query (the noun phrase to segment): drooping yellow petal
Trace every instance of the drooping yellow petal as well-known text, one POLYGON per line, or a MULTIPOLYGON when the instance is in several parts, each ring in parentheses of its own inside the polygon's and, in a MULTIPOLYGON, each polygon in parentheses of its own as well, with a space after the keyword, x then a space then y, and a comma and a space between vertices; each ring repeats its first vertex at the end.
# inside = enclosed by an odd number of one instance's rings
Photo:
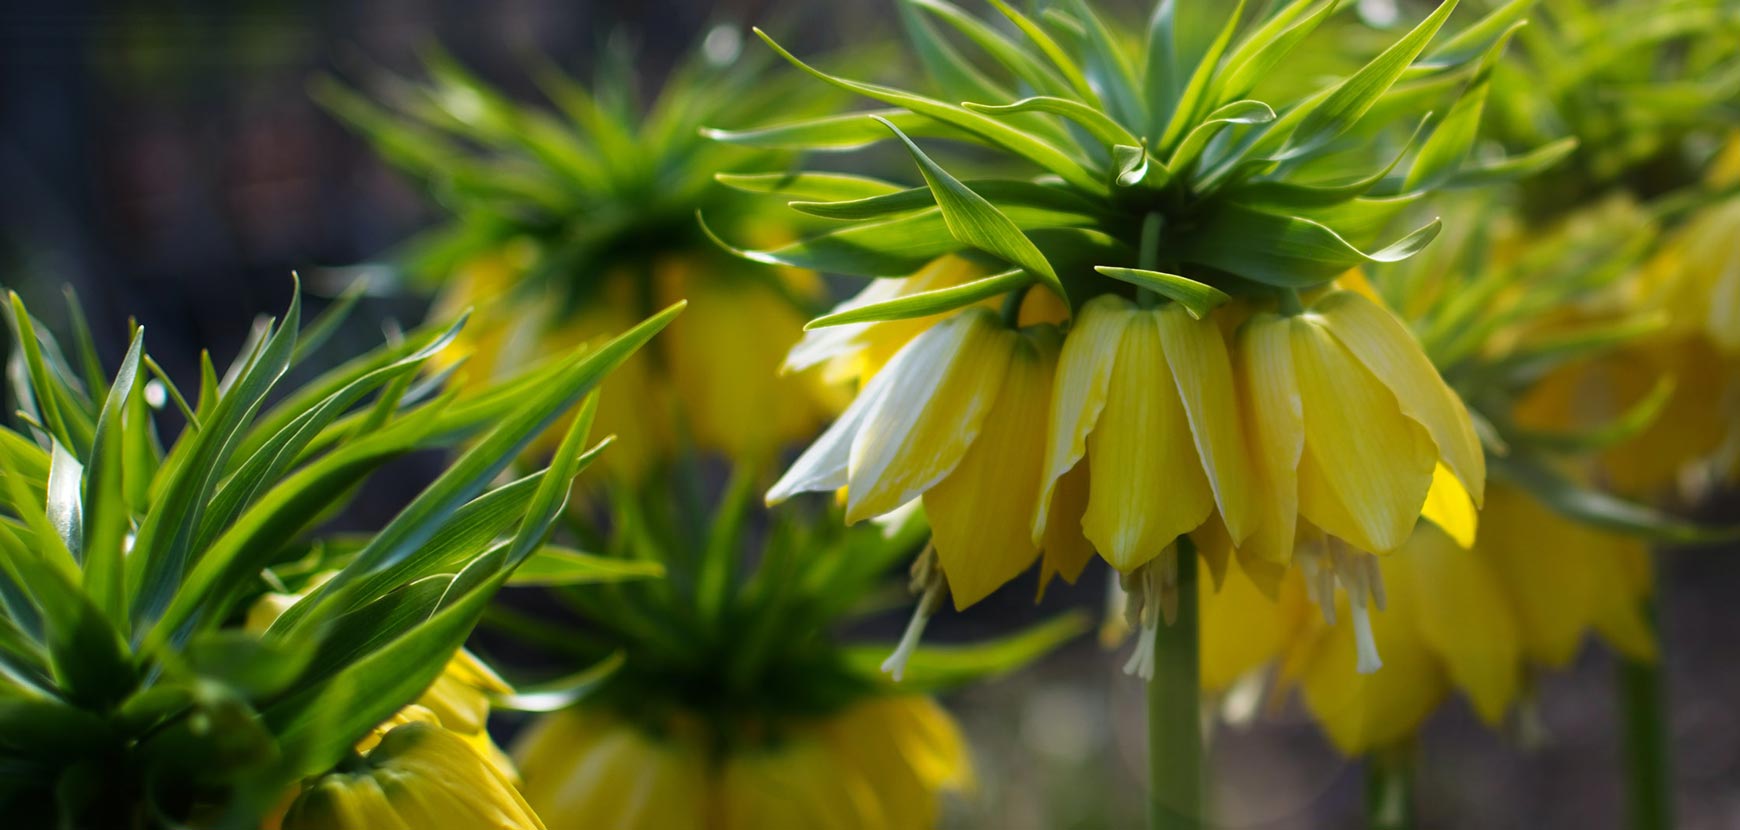
POLYGON ((1291 321, 1291 339, 1306 428, 1304 450, 1299 468, 1300 512, 1316 526, 1364 550, 1376 553, 1392 551, 1406 540, 1416 521, 1430 484, 1437 453, 1424 427, 1398 410, 1395 396, 1337 342, 1322 323, 1302 314, 1291 321))
POLYGON ((1083 519, 1084 534, 1117 570, 1126 572, 1158 556, 1176 537, 1199 527, 1213 508, 1213 496, 1190 436, 1185 410, 1164 360, 1158 329, 1146 313, 1130 317, 1121 339, 1101 418, 1086 440, 1091 463, 1089 504, 1083 519))
POLYGON ((1407 327, 1389 312, 1356 292, 1332 292, 1315 303, 1313 313, 1325 320, 1325 327, 1393 393, 1403 412, 1426 428, 1444 461, 1477 504, 1483 504, 1486 474, 1485 456, 1465 405, 1443 380, 1407 327))
POLYGON ((1274 314, 1262 313, 1253 316, 1239 332, 1237 353, 1243 401, 1241 421, 1249 442, 1259 495, 1252 502, 1258 519, 1250 537, 1237 547, 1239 551, 1283 566, 1292 559, 1298 508, 1298 467, 1304 443, 1303 411, 1294 368, 1288 321, 1274 314))
MULTIPOLYGON (((927 317, 826 327, 805 332, 786 358, 785 371, 799 371, 825 362, 824 377, 833 384, 865 380, 877 374, 897 352, 914 338, 944 319, 942 314, 927 317)), ((936 258, 908 277, 875 279, 857 295, 833 308, 834 313, 918 293, 952 287, 991 274, 985 265, 953 254, 936 258)), ((977 305, 994 309, 997 298, 990 298, 977 305)))
MULTIPOLYGON (((923 495, 924 508, 932 527, 932 539, 957 609, 965 609, 1028 568, 1040 552, 1033 544, 1029 530, 1038 494, 1043 448, 1036 439, 1045 430, 1060 337, 1054 329, 1046 327, 1024 332, 1015 344, 1000 390, 978 436, 952 472, 923 495)), ((1004 372, 1001 367, 984 367, 987 373, 1004 372)))
POLYGON ((1520 685, 1521 648, 1518 629, 1507 593, 1485 561, 1431 525, 1420 525, 1400 555, 1385 563, 1386 578, 1391 581, 1413 580, 1409 606, 1391 604, 1387 617, 1411 613, 1423 640, 1441 657, 1453 682, 1468 695, 1477 714, 1489 725, 1500 725, 1520 685))
POLYGON ((1234 544, 1244 542, 1257 522, 1252 505, 1255 476, 1239 423, 1241 407, 1234 386, 1231 363, 1221 330, 1213 320, 1193 320, 1180 303, 1170 303, 1154 312, 1167 362, 1189 420, 1190 430, 1225 526, 1234 544))
POLYGON ((886 391, 866 415, 853 440, 849 456, 847 521, 852 523, 890 511, 917 497, 952 471, 978 435, 984 419, 998 393, 1017 336, 989 313, 970 310, 938 324, 909 343, 877 378, 886 377, 886 391))
POLYGON ((1053 491, 1059 479, 1075 467, 1086 452, 1087 438, 1102 412, 1124 329, 1134 309, 1128 302, 1112 295, 1102 295, 1086 303, 1065 339, 1059 361, 1045 440, 1046 450, 1041 489, 1032 528, 1032 537, 1037 545, 1047 536, 1049 512, 1054 502, 1053 491))
POLYGON ((1476 539, 1478 524, 1478 513, 1471 499, 1459 481, 1441 462, 1435 467, 1431 485, 1421 511, 1422 517, 1433 523, 1447 534, 1464 549, 1472 547, 1476 539))
POLYGON ((1475 550, 1492 568, 1507 592, 1516 613, 1525 656, 1532 662, 1552 667, 1563 667, 1574 657, 1590 622, 1597 582, 1586 564, 1586 554, 1593 533, 1558 516, 1524 492, 1507 486, 1496 486, 1483 515, 1483 532, 1475 550))
MULTIPOLYGON (((1348 756, 1357 756, 1395 743, 1414 734, 1449 691, 1443 666, 1425 645, 1406 613, 1373 613, 1372 623, 1378 652, 1382 655, 1384 667, 1368 675, 1356 672, 1357 657, 1349 610, 1344 596, 1339 600, 1337 615, 1340 624, 1322 631, 1299 679, 1304 702, 1339 751, 1348 756)), ((1391 609, 1404 608, 1415 601, 1409 581, 1386 579, 1391 609)), ((1402 557, 1390 557, 1382 563, 1386 570, 1402 557)))
POLYGON ((1082 520, 1088 501, 1091 477, 1087 460, 1084 459, 1056 482, 1050 506, 1050 519, 1046 524, 1043 540, 1040 588, 1042 593, 1053 576, 1059 576, 1073 585, 1094 555, 1094 549, 1083 533, 1082 520))
POLYGON ((879 812, 879 821, 862 823, 863 830, 892 830, 933 827, 940 812, 942 793, 971 786, 971 774, 962 737, 951 718, 934 701, 920 695, 878 696, 857 703, 828 720, 821 728, 836 766, 854 773, 869 791, 879 812))
POLYGON ((1281 654, 1299 621, 1293 618, 1294 608, 1268 597, 1240 568, 1230 568, 1218 589, 1199 579, 1201 624, 1200 681, 1203 690, 1217 694, 1225 692, 1251 672, 1273 661, 1281 654))

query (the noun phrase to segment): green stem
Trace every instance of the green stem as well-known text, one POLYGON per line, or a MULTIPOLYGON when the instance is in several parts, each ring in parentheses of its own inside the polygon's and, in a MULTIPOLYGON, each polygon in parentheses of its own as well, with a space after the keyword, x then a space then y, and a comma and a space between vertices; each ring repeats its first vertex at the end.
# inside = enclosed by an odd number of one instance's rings
MULTIPOLYGON (((1665 710, 1666 703, 1665 680, 1659 653, 1654 661, 1623 658, 1618 667, 1618 682, 1623 723, 1623 735, 1626 763, 1628 827, 1634 830, 1663 830, 1674 826, 1670 764, 1669 739, 1665 710)), ((1646 610, 1652 627, 1656 627, 1657 613, 1653 604, 1646 610)))
POLYGON ((1414 791, 1415 787, 1417 753, 1415 745, 1410 742, 1373 751, 1366 760, 1365 775, 1367 829, 1372 830, 1411 830, 1416 826, 1417 814, 1414 791))
POLYGON ((1169 830, 1202 827, 1204 786, 1203 747, 1199 700, 1199 632, 1196 551, 1187 536, 1178 538, 1178 599, 1176 620, 1159 626, 1155 642, 1154 675, 1148 685, 1150 789, 1149 830, 1169 830))

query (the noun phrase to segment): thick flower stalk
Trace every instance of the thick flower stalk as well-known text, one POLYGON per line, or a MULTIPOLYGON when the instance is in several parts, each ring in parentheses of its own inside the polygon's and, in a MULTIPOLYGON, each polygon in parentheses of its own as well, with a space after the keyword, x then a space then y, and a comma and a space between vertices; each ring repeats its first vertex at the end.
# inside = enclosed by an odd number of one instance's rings
POLYGON ((1020 34, 1009 36, 943 0, 907 0, 899 5, 938 94, 932 96, 831 75, 773 47, 809 75, 894 108, 714 135, 745 146, 841 150, 894 136, 918 163, 923 187, 824 172, 726 182, 790 200, 792 209, 839 222, 838 228, 776 248, 737 251, 753 261, 877 277, 862 294, 818 320, 791 360, 866 379, 854 403, 769 492, 769 500, 843 488, 849 522, 920 500, 937 531, 933 541, 946 586, 963 608, 1041 560, 1043 578, 1077 576, 1095 551, 1162 612, 1171 605, 1176 542, 1197 533, 1225 536, 1240 554, 1287 566, 1301 532, 1327 534, 1339 554, 1317 564, 1365 597, 1379 590, 1361 556, 1397 550, 1429 504, 1480 503, 1485 459, 1463 404, 1445 385, 1407 329, 1378 304, 1333 284, 1350 267, 1409 258, 1439 232, 1434 220, 1383 245, 1387 226, 1442 185, 1516 175, 1540 161, 1469 159, 1493 64, 1521 19, 1514 3, 1433 45, 1456 3, 1447 3, 1347 78, 1308 89, 1272 76, 1334 11, 1334 4, 1293 2, 1256 17, 1229 7, 1213 42, 1186 47, 1174 34, 1176 3, 1159 3, 1144 39, 1119 39, 1086 2, 1067 2, 1033 19, 1000 2, 992 3, 1020 34), (981 144, 1029 177, 958 179, 916 143, 933 135, 981 144), (981 48, 997 73, 982 72, 962 47, 981 48), (1415 129, 1414 119, 1434 107, 1450 113, 1415 129))
POLYGON ((599 429, 618 436, 617 448, 604 460, 606 471, 630 484, 644 483, 688 446, 765 466, 788 443, 812 437, 839 397, 811 375, 782 376, 777 370, 822 296, 820 280, 809 270, 764 271, 723 254, 698 231, 693 217, 699 209, 726 219, 732 229, 770 242, 796 235, 796 224, 714 183, 714 175, 778 166, 786 154, 725 146, 702 139, 699 125, 814 113, 817 103, 738 58, 737 31, 721 26, 644 106, 631 92, 634 67, 625 54, 601 66, 593 86, 584 86, 546 62, 531 73, 550 104, 517 102, 440 53, 430 56, 428 81, 393 80, 372 100, 328 79, 315 88, 330 110, 374 142, 385 160, 427 185, 451 217, 445 225, 408 243, 393 263, 420 288, 434 290, 436 316, 473 309, 474 319, 452 350, 432 365, 464 384, 484 384, 516 372, 523 364, 601 340, 678 299, 692 303, 683 321, 613 377, 598 414, 599 429))
MULTIPOLYGON (((598 381, 675 316, 674 308, 600 348, 559 357, 462 400, 432 384, 413 384, 425 364, 452 340, 462 322, 419 329, 295 386, 284 377, 306 363, 349 305, 303 329, 299 294, 281 321, 262 321, 222 380, 207 357, 197 395, 190 400, 145 352, 142 327, 113 375, 106 372, 87 331, 66 350, 37 326, 16 296, 9 307, 21 368, 11 392, 22 406, 18 424, 1 429, 0 560, 0 760, 7 770, 0 811, 23 826, 256 828, 307 780, 354 762, 356 749, 420 698, 427 718, 453 724, 425 743, 408 725, 391 729, 367 760, 415 780, 413 790, 478 806, 512 795, 505 786, 475 802, 471 783, 502 778, 479 745, 477 697, 441 678, 489 599, 524 563, 580 582, 597 574, 592 560, 549 552, 544 543, 574 477, 597 456, 584 450, 590 417, 576 418, 549 467, 504 485, 495 481, 514 455, 582 400, 598 381), (468 448, 379 531, 336 535, 322 529, 384 465, 408 453, 461 445, 468 448), (294 603, 264 599, 288 592, 302 594, 294 603), (179 419, 153 410, 173 400, 179 419), (251 605, 271 612, 247 625, 251 605), (162 425, 185 424, 166 442, 162 425)), ((476 665, 460 662, 460 686, 482 681, 476 665)))

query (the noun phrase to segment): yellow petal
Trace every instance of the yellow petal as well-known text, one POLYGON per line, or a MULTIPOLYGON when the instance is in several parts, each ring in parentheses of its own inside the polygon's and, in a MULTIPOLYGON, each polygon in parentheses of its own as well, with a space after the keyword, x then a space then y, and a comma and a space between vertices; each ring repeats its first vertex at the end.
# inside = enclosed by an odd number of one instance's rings
POLYGON ((1273 314, 1265 313, 1254 315, 1238 334, 1239 377, 1244 401, 1241 423, 1245 429, 1260 495, 1252 501, 1258 517, 1252 535, 1237 547, 1239 551, 1275 563, 1289 563, 1293 552, 1298 508, 1298 467, 1304 443, 1303 412, 1294 367, 1288 320, 1273 314))
POLYGON ((1199 527, 1214 507, 1212 493, 1190 437, 1185 410, 1167 370, 1156 325, 1146 314, 1131 317, 1122 337, 1100 420, 1088 437, 1087 450, 1091 462, 1089 503, 1083 519, 1084 534, 1117 570, 1128 571, 1157 556, 1180 535, 1199 527))
POLYGON ((1487 562, 1504 586, 1516 612, 1524 654, 1530 661, 1559 668, 1571 662, 1591 621, 1597 582, 1586 561, 1586 551, 1595 540, 1592 532, 1558 516, 1521 490, 1497 485, 1483 515, 1484 530, 1474 550, 1487 562))
POLYGON ((1432 526, 1422 525, 1386 570, 1386 577, 1393 580, 1413 579, 1412 601, 1407 607, 1392 603, 1387 617, 1411 612, 1423 639, 1443 659, 1452 681, 1468 695, 1478 715, 1489 725, 1499 725, 1518 692, 1521 659, 1518 627, 1506 592, 1485 561, 1432 526))
POLYGON ((1327 329, 1393 392, 1403 412, 1426 428, 1447 466, 1462 483, 1477 506, 1483 502, 1486 474, 1484 453, 1466 408, 1458 396, 1446 385, 1407 327, 1389 312, 1356 292, 1332 292, 1314 304, 1314 313, 1324 319, 1327 329))
POLYGON ((1296 626, 1289 609, 1268 596, 1239 568, 1231 568, 1218 590, 1199 580, 1201 617, 1200 680, 1203 690, 1222 694, 1251 672, 1271 662, 1279 656, 1296 626))
POLYGON ((1650 552, 1645 544, 1636 538, 1604 533, 1593 533, 1597 538, 1588 551, 1588 565, 1595 578, 1596 587, 1593 593, 1593 623, 1598 633, 1613 649, 1632 659, 1653 660, 1657 657, 1656 637, 1653 626, 1645 614, 1644 607, 1652 591, 1650 552))
POLYGON ((1048 422, 1046 452, 1041 490, 1031 536, 1037 544, 1046 537, 1049 512, 1054 500, 1053 491, 1059 479, 1076 466, 1085 453, 1088 434, 1094 427, 1104 406, 1123 331, 1134 310, 1128 302, 1112 295, 1103 295, 1089 301, 1082 309, 1064 342, 1059 360, 1048 422))
POLYGON ((1478 514, 1470 497, 1447 467, 1440 463, 1435 467, 1431 485, 1420 514, 1445 532, 1459 545, 1465 549, 1472 547, 1476 539, 1478 524, 1478 514))
POLYGON ((1082 520, 1088 501, 1091 478, 1087 460, 1085 458, 1055 483, 1050 507, 1051 518, 1046 524, 1042 548, 1043 558, 1040 583, 1041 592, 1054 574, 1073 585, 1094 555, 1094 548, 1082 532, 1082 520))
MULTIPOLYGON (((1059 339, 1056 331, 1047 326, 1022 335, 1016 343, 999 392, 979 434, 953 471, 923 495, 924 509, 931 522, 933 542, 957 609, 968 607, 1024 571, 1039 554, 1028 533, 1038 493, 1043 448, 1036 439, 1045 429, 1059 339)), ((999 367, 985 367, 988 373, 1003 372, 999 367)))
POLYGON ((1240 405, 1234 388, 1232 368, 1225 341, 1217 324, 1212 320, 1193 320, 1180 304, 1170 303, 1154 312, 1166 358, 1188 417, 1190 429, 1222 518, 1234 544, 1245 541, 1256 523, 1253 508, 1253 469, 1240 429, 1240 405))
POLYGON ((974 309, 945 320, 909 343, 878 377, 888 376, 887 392, 867 416, 850 446, 847 518, 849 524, 894 510, 929 489, 954 469, 977 436, 1001 386, 1018 334, 1002 325, 992 313, 974 309))
MULTIPOLYGON (((1372 622, 1376 644, 1385 665, 1378 671, 1363 675, 1356 672, 1357 657, 1349 610, 1344 595, 1338 603, 1338 625, 1323 631, 1299 681, 1305 705, 1339 751, 1348 756, 1362 755, 1374 749, 1389 746, 1415 733, 1448 692, 1448 683, 1442 666, 1421 639, 1405 613, 1373 613, 1372 622)), ((1386 579, 1391 609, 1405 608, 1414 601, 1409 581, 1386 579)), ((1390 557, 1382 563, 1386 570, 1402 557, 1390 557)))
POLYGON ((1305 446, 1299 469, 1300 512, 1316 526, 1362 549, 1379 553, 1394 550, 1408 538, 1428 491, 1437 454, 1426 430, 1398 410, 1395 396, 1341 346, 1320 322, 1303 315, 1292 319, 1291 339, 1305 422, 1305 446))

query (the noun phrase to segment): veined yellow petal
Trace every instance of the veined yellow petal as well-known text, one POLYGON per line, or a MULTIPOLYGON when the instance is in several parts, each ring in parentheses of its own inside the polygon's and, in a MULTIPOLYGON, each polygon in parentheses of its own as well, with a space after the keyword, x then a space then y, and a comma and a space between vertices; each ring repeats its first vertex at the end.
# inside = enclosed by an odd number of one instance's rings
POLYGON ((859 430, 897 381, 885 374, 872 379, 834 423, 803 452, 787 471, 769 490, 765 497, 767 505, 776 505, 798 493, 836 491, 845 488, 848 482, 851 446, 859 430))
MULTIPOLYGON (((1040 552, 1032 543, 1029 528, 1038 494, 1043 448, 1036 439, 1045 429, 1060 337, 1050 326, 1024 331, 1015 344, 1000 390, 978 436, 952 472, 924 494, 924 508, 932 526, 932 541, 946 576, 957 610, 970 606, 1028 568, 1040 552)), ((1004 372, 1000 367, 985 367, 988 373, 1004 372)))
POLYGON ((1257 522, 1252 505, 1254 471, 1240 428, 1240 405, 1234 386, 1231 363, 1221 330, 1213 320, 1193 320, 1180 303, 1169 303, 1154 312, 1167 362, 1188 417, 1191 433, 1228 533, 1235 544, 1244 542, 1257 522))
POLYGON ((1412 601, 1407 607, 1391 603, 1388 617, 1411 612, 1422 638, 1442 659, 1453 682, 1467 694, 1477 714, 1489 725, 1499 725, 1516 695, 1520 682, 1521 649, 1518 629, 1507 593, 1485 561, 1431 525, 1420 525, 1401 554, 1386 563, 1386 577, 1392 581, 1413 579, 1412 601))
POLYGON ((983 422, 998 394, 1019 335, 1001 324, 991 312, 970 310, 941 323, 912 341, 882 373, 889 376, 888 390, 861 426, 851 447, 846 520, 850 523, 891 511, 931 488, 954 469, 981 431, 983 422))
POLYGON ((1454 472, 1476 504, 1483 504, 1486 474, 1484 453, 1464 403, 1445 383, 1406 326, 1391 313, 1357 293, 1342 291, 1329 293, 1315 304, 1313 311, 1325 321, 1327 329, 1393 393, 1403 412, 1426 428, 1447 466, 1454 472))
POLYGON ((1053 492, 1060 478, 1075 467, 1086 452, 1087 436, 1094 427, 1106 402, 1106 396, 1126 323, 1134 310, 1127 301, 1112 295, 1103 295, 1089 301, 1082 309, 1064 342, 1059 360, 1046 437, 1046 453, 1040 493, 1031 536, 1037 544, 1047 536, 1049 512, 1054 502, 1053 492))
MULTIPOLYGON (((787 356, 785 370, 795 372, 827 361, 826 380, 834 383, 865 379, 878 373, 898 351, 914 338, 943 319, 943 314, 927 317, 826 327, 807 332, 787 356)), ((874 280, 857 295, 833 308, 834 313, 917 293, 950 287, 990 275, 985 265, 953 254, 939 257, 906 278, 874 280)), ((996 298, 981 301, 980 306, 995 308, 996 298)))
POLYGON ((1421 511, 1421 516, 1439 527, 1464 549, 1472 547, 1476 539, 1478 524, 1478 513, 1470 497, 1459 481, 1445 465, 1439 463, 1434 470, 1431 485, 1421 511))
POLYGON ((1260 495, 1252 501, 1258 519, 1250 537, 1237 547, 1239 552, 1284 565, 1292 560, 1298 509, 1298 467, 1304 443, 1303 410, 1295 374, 1288 320, 1269 312, 1255 315, 1241 328, 1236 344, 1243 401, 1241 421, 1250 444, 1252 460, 1260 495))
MULTIPOLYGON (((1444 669, 1422 640, 1405 613, 1374 613, 1372 621, 1376 644, 1385 665, 1369 675, 1356 673, 1357 657, 1349 610, 1344 595, 1338 602, 1338 625, 1323 631, 1299 679, 1304 702, 1339 751, 1348 756, 1357 756, 1395 743, 1415 733, 1449 691, 1444 669)), ((1391 609, 1400 609, 1417 600, 1408 581, 1387 579, 1391 609)), ((1386 569, 1402 557, 1391 557, 1382 562, 1386 569)))
POLYGON ((1046 524, 1043 540, 1040 588, 1041 593, 1055 574, 1073 585, 1093 557, 1095 549, 1082 532, 1082 520, 1088 501, 1091 476, 1088 467, 1088 462, 1085 458, 1056 481, 1050 505, 1051 518, 1046 524))
POLYGON ((1214 506, 1212 492, 1190 436, 1186 412, 1167 370, 1157 327, 1145 314, 1130 317, 1123 334, 1099 423, 1088 436, 1087 449, 1091 462, 1089 503, 1083 519, 1084 534, 1117 570, 1128 572, 1160 554, 1176 537, 1200 526, 1214 506))
POLYGON ((1398 410, 1395 396, 1337 342, 1321 322, 1302 314, 1292 319, 1291 339, 1305 422, 1305 446, 1299 468, 1300 512, 1316 526, 1364 550, 1377 553, 1392 551, 1407 540, 1429 489, 1437 453, 1426 430, 1398 410))

